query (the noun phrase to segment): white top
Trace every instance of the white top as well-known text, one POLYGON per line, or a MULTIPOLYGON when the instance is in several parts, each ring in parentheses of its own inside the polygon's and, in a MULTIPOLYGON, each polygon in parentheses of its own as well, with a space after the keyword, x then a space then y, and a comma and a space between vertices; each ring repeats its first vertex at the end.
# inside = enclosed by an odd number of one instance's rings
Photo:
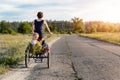
POLYGON ((31 44, 35 45, 37 42, 37 40, 33 40, 32 39, 31 44))

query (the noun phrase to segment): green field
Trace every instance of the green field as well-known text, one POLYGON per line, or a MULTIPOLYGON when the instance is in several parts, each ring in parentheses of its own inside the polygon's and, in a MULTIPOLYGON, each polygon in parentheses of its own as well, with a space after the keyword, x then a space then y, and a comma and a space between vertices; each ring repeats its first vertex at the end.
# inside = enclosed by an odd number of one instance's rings
POLYGON ((84 34, 79 34, 82 36, 88 37, 96 39, 105 41, 109 42, 120 45, 120 33, 114 33, 104 32, 100 32, 102 33, 98 33, 84 34))
MULTIPOLYGON (((12 35, 4 34, 0 34, 0 74, 1 74, 7 71, 11 68, 13 67, 17 67, 18 63, 19 62, 24 60, 24 52, 26 48, 26 47, 31 40, 32 38, 32 34, 27 34, 23 35, 23 34, 12 35)), ((60 36, 63 36, 59 34, 47 35, 47 33, 45 38, 46 42, 49 42, 54 39, 60 36)))

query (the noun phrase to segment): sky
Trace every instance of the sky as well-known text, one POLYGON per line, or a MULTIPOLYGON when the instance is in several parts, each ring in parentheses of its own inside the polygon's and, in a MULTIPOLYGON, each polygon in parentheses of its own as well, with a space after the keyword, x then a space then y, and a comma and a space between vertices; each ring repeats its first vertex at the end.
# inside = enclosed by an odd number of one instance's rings
POLYGON ((69 21, 72 19, 70 18, 78 17, 82 19, 84 20, 82 21, 97 21, 112 22, 116 22, 116 23, 120 22, 120 0, 0 0, 0 21, 4 20, 12 22, 13 21, 32 21, 37 18, 36 16, 38 11, 42 11, 44 13, 44 17, 43 18, 47 20, 65 20, 69 21))

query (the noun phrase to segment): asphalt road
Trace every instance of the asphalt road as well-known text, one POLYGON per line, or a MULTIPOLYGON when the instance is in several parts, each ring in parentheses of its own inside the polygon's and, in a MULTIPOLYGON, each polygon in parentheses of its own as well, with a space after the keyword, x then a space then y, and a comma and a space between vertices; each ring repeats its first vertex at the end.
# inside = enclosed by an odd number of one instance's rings
POLYGON ((78 36, 79 35, 66 35, 68 36, 64 36, 52 44, 51 48, 50 59, 50 67, 51 68, 47 69, 46 61, 44 58, 43 63, 35 63, 33 62, 29 68, 24 68, 24 63, 21 68, 15 69, 11 72, 3 77, 1 80, 76 80, 99 80, 120 80, 120 46, 119 46, 112 44, 91 39, 78 36))
POLYGON ((102 42, 100 41, 87 38, 80 37, 80 36, 73 35, 71 36, 66 37, 66 40, 68 44, 70 50, 72 63, 77 77, 82 78, 82 80, 120 80, 120 46, 119 46, 112 44, 104 42, 102 42))

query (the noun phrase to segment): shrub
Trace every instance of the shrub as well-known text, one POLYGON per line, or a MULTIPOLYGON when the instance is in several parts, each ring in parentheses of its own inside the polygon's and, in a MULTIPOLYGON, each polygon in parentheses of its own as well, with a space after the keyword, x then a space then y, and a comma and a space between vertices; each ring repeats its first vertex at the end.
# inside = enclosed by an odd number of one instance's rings
POLYGON ((18 29, 18 32, 20 33, 27 34, 25 33, 30 33, 31 31, 31 27, 29 23, 27 22, 23 22, 18 29))
POLYGON ((9 22, 3 21, 2 21, 0 25, 0 32, 6 34, 16 34, 16 33, 12 28, 9 22))
POLYGON ((23 55, 23 50, 19 49, 21 48, 16 47, 12 47, 10 48, 6 51, 4 53, 0 53, 1 57, 0 58, 0 64, 4 64, 6 66, 12 67, 18 64, 16 63, 22 60, 20 59, 23 59, 24 53, 23 55))

